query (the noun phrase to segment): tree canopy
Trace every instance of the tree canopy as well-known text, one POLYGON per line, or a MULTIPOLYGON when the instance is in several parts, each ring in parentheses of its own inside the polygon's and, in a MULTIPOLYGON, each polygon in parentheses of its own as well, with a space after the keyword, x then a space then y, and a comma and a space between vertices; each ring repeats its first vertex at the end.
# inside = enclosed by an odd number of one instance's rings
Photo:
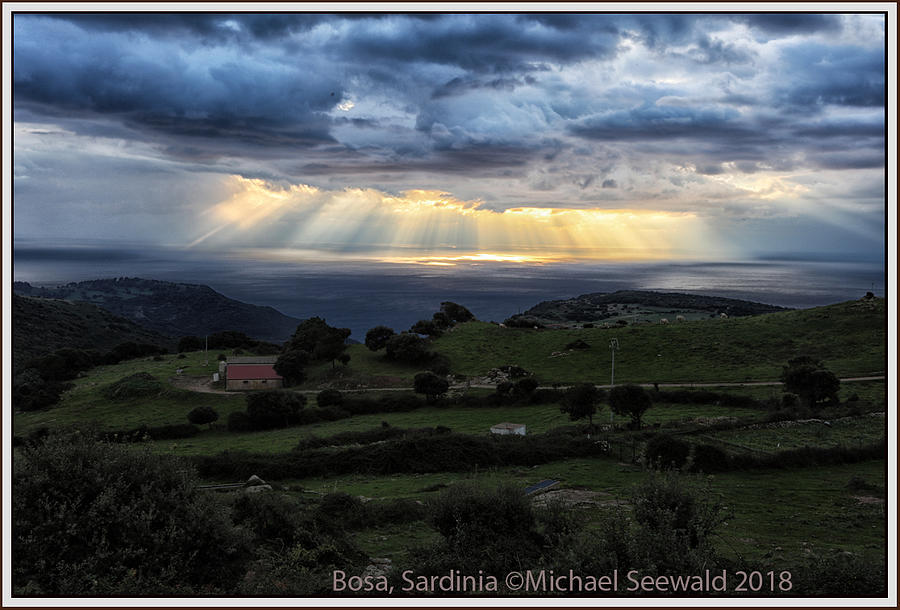
POLYGON ((786 392, 790 392, 798 395, 806 407, 812 407, 816 404, 825 400, 837 401, 837 392, 840 386, 840 381, 835 374, 825 368, 823 363, 808 356, 799 356, 788 361, 787 365, 783 367, 781 378, 786 392))
POLYGON ((560 409, 562 413, 567 413, 572 421, 588 418, 589 424, 593 427, 592 417, 598 412, 598 404, 602 397, 602 392, 595 385, 588 383, 581 383, 570 388, 565 392, 560 409))
POLYGON ((610 408, 614 414, 630 417, 633 429, 640 429, 642 416, 652 405, 652 401, 650 396, 644 388, 638 385, 630 384, 613 387, 610 392, 609 397, 610 408))

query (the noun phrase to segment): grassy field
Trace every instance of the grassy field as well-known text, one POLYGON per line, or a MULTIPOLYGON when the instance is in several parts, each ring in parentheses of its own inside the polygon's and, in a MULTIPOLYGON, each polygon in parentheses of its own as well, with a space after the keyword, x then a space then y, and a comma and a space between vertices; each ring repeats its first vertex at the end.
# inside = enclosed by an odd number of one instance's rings
MULTIPOLYGON (((712 476, 692 476, 695 483, 707 488, 710 496, 719 499, 731 515, 719 538, 720 551, 730 557, 770 563, 772 570, 791 566, 809 554, 839 550, 853 553, 880 563, 884 549, 884 505, 867 493, 854 492, 847 484, 856 476, 872 485, 883 486, 886 466, 882 460, 848 465, 729 473, 712 476)), ((286 482, 292 488, 324 493, 339 491, 369 498, 384 499, 402 497, 425 501, 436 493, 430 489, 464 480, 473 480, 485 485, 512 482, 523 487, 547 478, 560 480, 563 487, 593 490, 609 494, 609 501, 627 501, 632 487, 648 476, 638 469, 604 458, 586 458, 545 464, 531 468, 507 468, 465 473, 444 473, 375 477, 354 475, 323 479, 315 478, 286 482)), ((403 557, 403 546, 397 540, 420 542, 428 540, 431 534, 422 522, 361 532, 359 539, 373 556, 403 557)), ((602 511, 594 508, 587 512, 593 519, 602 518, 602 511)))
POLYGON ((756 450, 769 452, 806 447, 857 447, 875 442, 884 437, 887 431, 885 417, 862 416, 853 418, 842 418, 828 423, 814 422, 784 427, 770 427, 758 429, 745 429, 716 432, 716 437, 726 442, 733 443, 756 450))
POLYGON ((515 364, 535 373, 542 383, 588 381, 600 384, 609 384, 611 366, 610 339, 617 338, 620 347, 616 354, 616 382, 687 382, 775 380, 787 360, 797 355, 810 354, 824 361, 827 367, 841 377, 883 372, 885 348, 884 300, 856 301, 824 307, 733 319, 713 319, 666 325, 651 325, 612 329, 546 330, 513 329, 480 322, 461 325, 435 342, 436 349, 449 358, 453 372, 468 375, 480 375, 492 368, 508 364, 515 364), (589 344, 590 349, 566 351, 565 346, 579 338, 589 344))
MULTIPOLYGON (((380 426, 384 421, 397 428, 415 428, 445 426, 457 432, 469 434, 488 434, 491 426, 503 422, 524 423, 529 434, 539 433, 570 424, 568 416, 560 412, 558 404, 511 406, 485 408, 454 408, 428 407, 409 412, 362 415, 340 420, 284 429, 230 434, 221 424, 210 430, 204 430, 197 436, 186 439, 154 442, 159 450, 180 455, 201 455, 230 450, 239 450, 263 453, 276 453, 291 450, 302 437, 313 436, 327 437, 341 432, 365 430, 380 426)), ((763 417, 762 411, 750 409, 723 408, 712 405, 684 405, 660 404, 647 412, 645 419, 647 425, 702 418, 726 417, 741 417, 751 421, 763 417)), ((609 422, 609 411, 605 410, 594 419, 597 424, 609 422)), ((627 418, 615 416, 614 423, 625 423, 627 418)))

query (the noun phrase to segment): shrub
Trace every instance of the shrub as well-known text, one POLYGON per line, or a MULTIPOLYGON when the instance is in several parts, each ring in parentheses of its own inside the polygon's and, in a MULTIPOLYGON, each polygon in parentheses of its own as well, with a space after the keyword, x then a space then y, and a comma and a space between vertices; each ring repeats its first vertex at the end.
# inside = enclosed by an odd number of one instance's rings
POLYGON ((435 356, 429 349, 429 342, 413 333, 402 333, 389 338, 385 344, 386 352, 386 357, 390 360, 411 364, 421 364, 429 361, 435 356))
POLYGON ((725 522, 724 508, 718 502, 710 501, 708 490, 698 490, 686 484, 678 473, 671 472, 664 475, 651 476, 648 480, 634 489, 631 497, 634 519, 639 526, 631 554, 632 561, 649 571, 660 573, 690 573, 705 566, 715 565, 715 553, 711 540, 715 530, 725 522))
MULTIPOLYGON (((441 558, 462 570, 482 570, 488 574, 500 574, 519 567, 525 562, 536 560, 540 555, 542 541, 536 530, 536 519, 530 500, 517 485, 506 484, 495 487, 483 487, 476 484, 462 483, 448 488, 429 501, 430 523, 444 538, 441 558)), ((441 570, 444 566, 435 564, 434 569, 441 570)))
POLYGON ((648 442, 645 449, 645 456, 647 465, 653 468, 660 469, 679 469, 686 463, 690 450, 690 445, 684 441, 668 435, 660 434, 653 437, 648 442))
POLYGON ((248 394, 246 398, 247 414, 252 424, 253 428, 258 430, 274 428, 286 427, 295 423, 300 412, 306 404, 306 396, 287 390, 268 390, 248 394))
POLYGON ((713 445, 706 444, 694 445, 691 471, 709 473, 724 471, 729 470, 729 455, 720 448, 713 445))
POLYGON ((15 408, 22 411, 30 411, 48 407, 59 402, 62 393, 72 387, 73 384, 45 381, 36 369, 30 368, 23 371, 15 376, 12 386, 12 403, 15 408))
POLYGON ((385 347, 389 339, 390 339, 396 334, 394 330, 385 326, 376 326, 368 331, 365 338, 365 344, 367 348, 373 351, 377 351, 385 347))
POLYGON ((298 502, 289 496, 279 493, 245 493, 238 496, 232 505, 232 518, 235 524, 243 526, 253 533, 256 539, 268 543, 278 542, 285 544, 293 544, 296 540, 296 535, 300 522, 300 506, 298 502))
POLYGON ((639 430, 641 426, 641 420, 644 413, 653 405, 650 397, 646 390, 642 387, 634 384, 618 386, 611 389, 609 395, 609 400, 610 408, 615 414, 628 416, 631 420, 631 428, 639 430))
POLYGON ((218 420, 219 416, 218 412, 210 406, 202 405, 190 411, 187 416, 189 422, 196 425, 210 424, 218 420))
POLYGON ((134 374, 124 377, 103 388, 101 392, 104 397, 113 400, 123 400, 153 396, 160 394, 163 390, 163 384, 149 373, 143 372, 139 372, 134 374))
POLYGON ((13 589, 17 594, 71 596, 191 594, 195 592, 228 591, 243 572, 249 549, 247 537, 230 522, 226 508, 217 497, 196 490, 198 482, 193 470, 180 460, 152 452, 98 441, 88 435, 78 433, 50 436, 41 443, 25 446, 13 465, 12 523, 13 589))
POLYGON ((230 432, 244 432, 253 430, 253 423, 247 413, 242 411, 237 411, 230 414, 227 421, 227 427, 230 432))
POLYGON ((319 407, 339 406, 343 404, 344 396, 340 391, 332 389, 327 389, 318 393, 316 399, 319 407))
POLYGON ((449 384, 446 378, 441 377, 431 372, 423 372, 415 375, 414 380, 414 389, 416 393, 424 394, 428 402, 434 402, 437 398, 446 393, 449 388, 449 384))

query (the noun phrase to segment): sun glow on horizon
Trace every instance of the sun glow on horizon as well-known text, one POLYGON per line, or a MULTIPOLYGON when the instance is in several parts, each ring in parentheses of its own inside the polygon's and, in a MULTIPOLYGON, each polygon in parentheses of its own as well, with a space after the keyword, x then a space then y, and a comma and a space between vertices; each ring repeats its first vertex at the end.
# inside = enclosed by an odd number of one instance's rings
POLYGON ((275 186, 262 180, 231 176, 231 197, 206 211, 203 232, 188 246, 251 245, 294 250, 326 250, 340 252, 364 252, 380 261, 450 266, 457 264, 500 263, 539 264, 571 258, 601 260, 658 260, 697 250, 726 250, 707 228, 703 219, 692 213, 651 210, 521 206, 498 211, 485 207, 481 200, 465 201, 439 190, 415 189, 392 195, 374 189, 354 188, 329 191, 306 185, 275 186))

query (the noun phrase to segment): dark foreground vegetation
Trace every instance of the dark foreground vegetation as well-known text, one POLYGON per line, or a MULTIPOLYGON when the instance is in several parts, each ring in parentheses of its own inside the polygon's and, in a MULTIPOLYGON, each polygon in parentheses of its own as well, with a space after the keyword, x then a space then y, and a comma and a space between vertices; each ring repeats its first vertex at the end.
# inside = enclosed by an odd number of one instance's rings
MULTIPOLYGON (((421 595, 400 577, 409 569, 418 576, 445 575, 451 570, 500 576, 522 569, 599 574, 636 569, 644 576, 702 573, 704 569, 764 572, 771 568, 723 558, 714 542, 733 516, 700 480, 671 471, 654 474, 631 490, 628 505, 604 508, 598 527, 585 529, 585 514, 558 502, 536 503, 513 485, 481 486, 464 483, 450 486, 424 504, 402 499, 364 502, 341 492, 312 497, 279 491, 215 493, 198 488, 198 476, 186 462, 137 448, 101 441, 83 433, 48 436, 23 448, 13 470, 13 591, 15 595, 97 596, 102 595, 331 595, 333 570, 360 576, 372 567, 352 534, 361 527, 417 522, 433 532, 432 542, 412 548, 406 560, 379 575, 400 594, 421 595)), ((863 564, 852 555, 815 556, 779 582, 786 584, 777 595, 883 595, 883 571, 863 564)))

